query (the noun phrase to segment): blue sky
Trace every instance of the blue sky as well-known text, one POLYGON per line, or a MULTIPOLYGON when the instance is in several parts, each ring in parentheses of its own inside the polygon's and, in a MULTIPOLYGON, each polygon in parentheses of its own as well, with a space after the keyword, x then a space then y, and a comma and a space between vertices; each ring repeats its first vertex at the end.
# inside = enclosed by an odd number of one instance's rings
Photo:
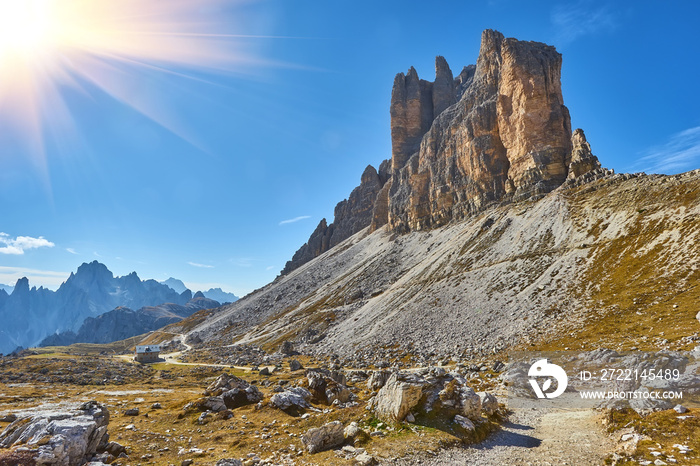
POLYGON ((550 43, 563 54, 563 93, 575 127, 582 127, 602 164, 617 171, 676 173, 700 167, 700 97, 697 89, 700 49, 700 6, 695 2, 674 2, 672 7, 653 2, 388 1, 268 1, 226 2, 200 14, 210 16, 212 33, 245 36, 219 39, 221 49, 247 58, 212 68, 174 59, 164 64, 153 58, 154 67, 119 64, 107 73, 118 92, 107 93, 94 83, 56 86, 61 105, 46 101, 42 116, 49 122, 41 127, 42 156, 35 155, 36 142, 15 131, 10 114, 0 118, 0 281, 12 284, 20 276, 28 276, 32 284, 56 288, 81 262, 100 260, 119 276, 136 270, 142 278, 179 278, 193 288, 219 286, 240 296, 272 280, 324 216, 331 222, 334 206, 357 185, 364 167, 390 157, 389 100, 394 75, 414 65, 422 78, 433 80, 435 55, 444 55, 456 76, 464 65, 476 63, 482 29, 497 29, 509 37, 550 43), (71 114, 70 124, 54 124, 66 115, 71 114))

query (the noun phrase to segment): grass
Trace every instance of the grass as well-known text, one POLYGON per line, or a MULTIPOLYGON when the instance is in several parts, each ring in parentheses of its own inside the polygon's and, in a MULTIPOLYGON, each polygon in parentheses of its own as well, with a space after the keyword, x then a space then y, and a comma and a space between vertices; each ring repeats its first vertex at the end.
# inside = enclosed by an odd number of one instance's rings
POLYGON ((638 443, 636 450, 627 456, 620 464, 639 464, 640 460, 654 461, 660 459, 668 463, 669 457, 677 460, 675 464, 684 465, 695 465, 700 464, 700 410, 690 410, 681 416, 673 410, 660 411, 643 417, 631 410, 623 411, 610 411, 607 416, 607 423, 608 431, 617 437, 631 428, 636 432, 647 437, 638 443), (673 445, 683 445, 691 448, 687 454, 683 454, 673 445), (655 452, 661 453, 661 457, 651 453, 655 452))
MULTIPOLYGON (((182 410, 185 405, 202 397, 205 389, 224 369, 207 366, 183 366, 165 362, 144 365, 104 356, 69 356, 62 352, 46 349, 41 355, 2 361, 0 365, 0 380, 8 382, 22 376, 11 384, 0 382, 0 412, 11 412, 39 404, 94 399, 106 405, 110 411, 110 439, 127 447, 128 460, 118 460, 112 464, 124 466, 128 464, 158 465, 179 464, 185 459, 193 459, 196 464, 214 464, 218 459, 246 457, 250 453, 279 462, 283 454, 307 464, 328 465, 348 465, 353 463, 329 451, 309 455, 299 439, 308 429, 336 420, 346 425, 355 420, 369 430, 375 430, 379 424, 365 409, 365 402, 373 394, 360 385, 353 390, 360 398, 359 406, 327 412, 310 412, 311 416, 306 419, 295 417, 267 405, 274 386, 283 381, 289 384, 303 383, 304 371, 289 372, 286 365, 269 376, 262 376, 251 370, 229 369, 225 371, 257 385, 264 394, 262 409, 250 405, 233 410, 233 418, 225 420, 215 414, 199 424, 199 412, 182 410), (105 372, 118 372, 124 376, 124 383, 119 385, 90 383, 75 381, 58 382, 42 378, 67 373, 73 375, 73 370, 84 377, 93 372, 88 380, 101 380, 105 372), (189 450, 195 447, 204 451, 202 456, 187 453, 179 455, 179 449, 189 450), (125 416, 124 411, 138 406, 139 416, 125 416), (163 409, 152 409, 153 403, 160 403, 163 409)), ((410 455, 425 449, 436 450, 445 446, 461 444, 466 438, 446 423, 430 421, 435 425, 402 424, 391 430, 386 426, 382 429, 387 437, 373 437, 361 446, 377 457, 393 457, 410 455)), ((492 423, 484 423, 480 431, 484 435, 496 426, 492 423)), ((304 367, 313 367, 312 359, 301 356, 304 367)), ((329 406, 317 405, 321 411, 329 406)))
POLYGON ((584 196, 570 195, 571 209, 580 228, 586 229, 591 240, 589 258, 590 262, 574 287, 574 295, 585 303, 586 317, 582 323, 569 323, 568 329, 537 344, 537 349, 554 350, 568 347, 573 349, 605 347, 626 350, 657 350, 663 348, 675 350, 689 350, 697 344, 691 337, 700 331, 695 315, 698 311, 697 304, 700 300, 700 270, 695 266, 697 257, 679 252, 680 244, 692 244, 700 231, 700 218, 696 215, 679 215, 689 207, 696 207, 700 198, 700 182, 672 185, 668 183, 654 184, 643 190, 635 189, 635 181, 625 184, 604 188, 584 196), (605 232, 611 222, 605 212, 614 212, 627 215, 627 227, 622 234, 606 239, 605 232), (675 230, 682 237, 681 243, 671 246, 672 239, 659 240, 675 230), (602 217, 606 217, 588 226, 583 223, 584 218, 602 217), (603 215, 586 215, 585 209, 599 209, 603 215))

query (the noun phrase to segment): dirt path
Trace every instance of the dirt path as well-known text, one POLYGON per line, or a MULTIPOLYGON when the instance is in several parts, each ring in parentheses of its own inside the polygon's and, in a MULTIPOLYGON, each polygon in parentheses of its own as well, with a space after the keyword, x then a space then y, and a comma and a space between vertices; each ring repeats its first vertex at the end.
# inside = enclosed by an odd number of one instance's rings
POLYGON ((405 465, 417 464, 434 466, 443 465, 554 466, 554 465, 597 466, 604 464, 604 460, 614 449, 614 444, 603 430, 599 413, 593 410, 547 411, 522 410, 513 414, 510 421, 504 425, 502 430, 493 435, 480 444, 466 448, 454 448, 441 451, 432 456, 424 454, 390 463, 405 465))
MULTIPOLYGON (((207 363, 181 362, 179 358, 185 353, 192 350, 192 346, 186 343, 186 336, 183 334, 176 334, 175 336, 186 349, 170 353, 165 353, 160 355, 162 362, 169 364, 187 366, 202 366, 226 368, 231 368, 243 370, 250 370, 250 368, 242 366, 236 366, 223 364, 207 363)), ((125 355, 118 355, 117 357, 129 362, 134 362, 134 356, 130 354, 125 355)))

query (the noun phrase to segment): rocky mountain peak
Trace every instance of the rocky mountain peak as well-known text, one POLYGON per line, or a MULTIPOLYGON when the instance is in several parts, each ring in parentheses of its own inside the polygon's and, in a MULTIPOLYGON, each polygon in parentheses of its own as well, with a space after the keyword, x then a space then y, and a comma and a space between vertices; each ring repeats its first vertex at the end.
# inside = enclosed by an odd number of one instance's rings
POLYGON ((28 294, 30 290, 29 281, 27 277, 23 277, 19 279, 18 279, 16 283, 12 294, 15 295, 24 295, 28 294))
POLYGON ((541 196, 560 186, 570 177, 575 178, 600 167, 581 131, 572 135, 569 112, 563 102, 561 87, 562 57, 554 47, 542 43, 506 38, 498 31, 486 30, 482 33, 480 51, 475 65, 465 66, 456 79, 444 57, 435 57, 435 81, 422 80, 413 66, 405 73, 397 73, 393 83, 390 107, 390 123, 392 147, 391 161, 381 165, 378 173, 370 166, 363 173, 360 186, 353 191, 349 198, 336 206, 334 223, 327 226, 324 220, 284 269, 283 274, 312 259, 367 226, 370 232, 386 225, 395 232, 400 233, 437 227, 456 219, 471 216, 496 203, 519 201, 541 196))
POLYGON ((601 168, 601 165, 596 156, 592 154, 590 145, 587 141, 583 130, 579 128, 575 130, 572 136, 572 151, 568 175, 568 179, 574 179, 584 174, 601 168))

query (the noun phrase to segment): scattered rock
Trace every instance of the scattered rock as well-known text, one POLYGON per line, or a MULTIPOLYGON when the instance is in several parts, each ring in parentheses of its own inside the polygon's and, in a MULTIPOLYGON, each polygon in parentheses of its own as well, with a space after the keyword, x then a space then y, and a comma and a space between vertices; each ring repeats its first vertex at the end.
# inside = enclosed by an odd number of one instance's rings
POLYGON ((364 452, 357 455, 354 459, 354 464, 357 466, 373 466, 377 464, 377 462, 374 457, 365 452, 364 452))
POLYGON ((162 409, 162 407, 161 403, 156 402, 151 405, 151 409, 162 409))
POLYGON ((288 341, 284 341, 280 346, 279 352, 283 354, 288 356, 296 354, 294 350, 294 346, 292 342, 288 341))
POLYGON ((241 460, 237 459, 229 458, 231 459, 222 459, 218 461, 217 462, 215 466, 243 466, 243 462, 241 460))
POLYGON ((125 416, 138 416, 140 411, 139 412, 139 408, 130 408, 132 409, 127 409, 124 413, 125 416))
POLYGON ((11 413, 4 416, 0 417, 0 422, 10 423, 14 422, 17 418, 18 417, 14 414, 11 413))
POLYGON ((685 406, 678 404, 673 408, 677 413, 682 414, 686 413, 688 410, 685 406))
POLYGON ((106 452, 115 457, 115 458, 120 456, 122 454, 126 454, 126 447, 116 442, 111 441, 107 444, 104 449, 105 451, 106 452))
POLYGON ((354 438, 358 436, 361 430, 357 422, 354 421, 344 428, 344 430, 343 434, 345 439, 348 440, 352 441, 354 438))
POLYGON ((338 421, 334 421, 317 428, 311 428, 306 434, 302 435, 301 440, 306 447, 309 453, 315 453, 333 448, 337 446, 342 445, 345 439, 343 425, 338 421))

